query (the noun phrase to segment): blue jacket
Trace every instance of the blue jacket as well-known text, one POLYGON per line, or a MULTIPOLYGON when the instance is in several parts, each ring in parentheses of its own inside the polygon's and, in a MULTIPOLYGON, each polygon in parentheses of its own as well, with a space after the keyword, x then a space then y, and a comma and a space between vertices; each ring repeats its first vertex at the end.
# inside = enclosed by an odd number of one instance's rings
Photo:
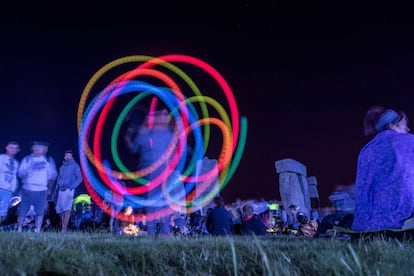
POLYGON ((242 234, 245 235, 253 235, 251 234, 260 235, 266 235, 266 227, 263 222, 261 218, 254 214, 251 218, 245 219, 242 220, 242 234))
POLYGON ((206 225, 208 232, 212 234, 213 235, 231 235, 232 233, 232 225, 233 227, 232 217, 229 211, 224 208, 225 207, 220 206, 216 206, 211 212, 207 218, 206 225))
POLYGON ((78 165, 74 159, 72 159, 68 161, 63 161, 63 162, 59 169, 59 174, 57 180, 57 189, 60 190, 74 189, 80 185, 83 179, 81 173, 79 165, 78 165))

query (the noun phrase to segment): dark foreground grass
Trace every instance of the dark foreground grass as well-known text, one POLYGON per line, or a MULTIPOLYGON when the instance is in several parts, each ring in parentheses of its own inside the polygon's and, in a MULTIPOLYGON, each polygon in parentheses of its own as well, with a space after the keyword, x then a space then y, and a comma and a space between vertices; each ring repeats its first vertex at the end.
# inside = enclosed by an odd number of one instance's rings
POLYGON ((90 234, 84 233, 30 233, 0 232, 0 274, 5 275, 413 275, 413 262, 414 242, 382 238, 378 238, 362 241, 343 241, 329 238, 317 239, 290 236, 254 237, 235 236, 230 238, 198 237, 172 237, 168 238, 132 237, 121 237, 99 233, 90 234))

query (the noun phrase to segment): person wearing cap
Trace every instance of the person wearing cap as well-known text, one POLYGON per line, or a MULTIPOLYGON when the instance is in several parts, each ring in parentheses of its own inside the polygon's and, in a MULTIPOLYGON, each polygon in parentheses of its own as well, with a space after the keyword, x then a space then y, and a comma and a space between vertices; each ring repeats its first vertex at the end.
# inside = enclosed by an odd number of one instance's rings
POLYGON ((358 155, 355 185, 355 198, 354 219, 351 229, 360 232, 406 228, 410 226, 406 224, 414 214, 414 135, 409 132, 407 115, 403 112, 376 106, 372 106, 366 113, 364 119, 364 132, 366 136, 372 136, 371 140, 363 146, 358 155))
POLYGON ((79 165, 78 164, 73 157, 73 152, 70 150, 66 150, 64 154, 64 159, 62 165, 60 166, 55 188, 52 198, 55 199, 57 196, 56 207, 56 212, 60 215, 61 223, 61 228, 62 232, 66 232, 69 223, 74 196, 75 190, 83 181, 79 165))
POLYGON ((12 195, 16 190, 18 185, 17 174, 17 170, 19 163, 15 158, 16 154, 21 150, 18 143, 14 141, 7 142, 5 149, 5 153, 0 155, 0 224, 7 216, 9 206, 9 202, 12 195))
POLYGON ((57 176, 57 170, 53 158, 47 155, 49 143, 42 141, 37 141, 32 143, 32 153, 24 157, 21 161, 18 170, 18 175, 23 183, 21 194, 22 200, 19 207, 18 218, 18 232, 22 231, 24 219, 32 206, 34 207, 34 211, 36 215, 35 220, 35 231, 40 232, 42 226, 44 214, 47 206, 47 200, 48 194, 51 194, 51 185, 50 184, 54 182, 57 176))

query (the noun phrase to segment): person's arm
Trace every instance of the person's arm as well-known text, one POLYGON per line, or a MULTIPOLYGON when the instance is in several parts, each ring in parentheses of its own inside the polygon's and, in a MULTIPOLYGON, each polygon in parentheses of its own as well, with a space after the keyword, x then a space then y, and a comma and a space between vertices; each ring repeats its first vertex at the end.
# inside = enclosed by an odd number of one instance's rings
POLYGON ((56 201, 59 189, 59 185, 57 180, 56 183, 53 188, 53 190, 51 196, 53 201, 56 201))
POLYGON ((138 132, 137 132, 135 128, 130 126, 127 130, 124 136, 124 141, 127 148, 131 153, 134 153, 136 149, 135 140, 136 137, 138 132))
POLYGON ((18 169, 17 173, 20 178, 24 181, 28 175, 31 167, 31 158, 29 157, 24 157, 19 166, 18 169))
POLYGON ((59 169, 59 173, 58 175, 53 189, 52 196, 52 200, 56 202, 56 201, 58 194, 61 181, 61 168, 59 169))
MULTIPOLYGON (((16 184, 13 192, 14 193, 20 189, 20 179, 17 174, 17 170, 16 169, 16 174, 14 176, 15 179, 14 180, 16 184)), ((20 164, 19 161, 16 160, 15 163, 16 161, 16 168, 19 168, 20 164)))
MULTIPOLYGON (((5 166, 4 158, 1 158, 0 156, 0 171, 1 177, 7 178, 6 177, 3 173, 3 171, 6 171, 3 169, 5 166)), ((5 181, 5 179, 0 179, 0 181, 5 181)))
POLYGON ((80 167, 77 163, 75 167, 75 173, 74 171, 75 177, 75 181, 72 186, 71 188, 74 189, 78 187, 82 182, 83 180, 81 172, 80 167))
POLYGON ((265 225, 262 219, 258 216, 256 217, 258 224, 260 230, 259 231, 261 235, 265 235, 267 234, 267 230, 265 225))
POLYGON ((209 233, 212 233, 213 232, 212 225, 211 213, 209 214, 208 215, 206 221, 206 228, 209 233))
POLYGON ((53 158, 49 156, 48 158, 47 156, 48 168, 48 172, 47 170, 48 176, 48 194, 51 195, 55 188, 56 184, 56 179, 58 175, 55 162, 54 162, 53 158))
POLYGON ((48 179, 55 181, 58 175, 56 165, 54 159, 50 156, 46 158, 49 165, 48 168, 48 179))

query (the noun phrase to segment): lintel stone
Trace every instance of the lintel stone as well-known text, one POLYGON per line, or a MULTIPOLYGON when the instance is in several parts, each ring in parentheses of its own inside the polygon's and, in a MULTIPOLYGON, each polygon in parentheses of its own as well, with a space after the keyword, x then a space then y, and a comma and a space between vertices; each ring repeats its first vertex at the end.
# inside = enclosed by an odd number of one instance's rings
POLYGON ((290 172, 297 173, 303 175, 305 178, 306 176, 306 166, 299 162, 295 160, 290 158, 286 158, 281 160, 275 161, 275 165, 276 171, 277 173, 290 172))

